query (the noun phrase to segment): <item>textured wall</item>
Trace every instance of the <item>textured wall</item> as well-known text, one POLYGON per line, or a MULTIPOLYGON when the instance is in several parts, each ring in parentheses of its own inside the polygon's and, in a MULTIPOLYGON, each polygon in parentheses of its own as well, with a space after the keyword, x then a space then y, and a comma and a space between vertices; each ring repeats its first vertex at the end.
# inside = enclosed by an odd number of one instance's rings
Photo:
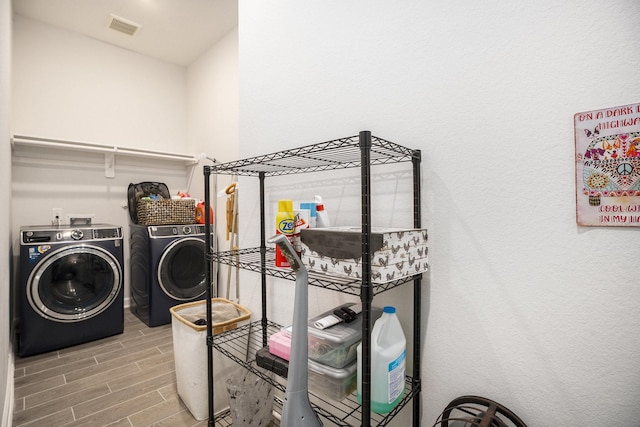
POLYGON ((22 134, 166 151, 181 151, 177 147, 186 145, 186 68, 145 56, 17 15, 15 19, 13 68, 15 77, 13 82, 14 94, 12 101, 12 132, 22 134))
MULTIPOLYGON (((11 211, 8 207, 0 211, 0 233, 3 237, 0 249, 0 270, 2 274, 0 278, 0 312, 4 313, 0 321, 0 365, 0 404, 1 410, 0 425, 4 427, 11 425, 11 416, 13 408, 13 361, 10 336, 9 298, 11 266, 11 211)), ((11 1, 5 0, 0 2, 0 164, 0 205, 7 207, 11 205, 11 162, 10 133, 10 87, 11 29, 11 1)))
MULTIPOLYGON (((640 415, 640 317, 637 313, 639 264, 635 260, 639 229, 581 228, 575 224, 573 113, 638 102, 640 53, 636 18, 640 12, 640 3, 632 0, 572 2, 546 0, 527 4, 520 2, 327 1, 309 5, 296 2, 269 3, 245 0, 240 2, 240 154, 248 156, 349 135, 365 128, 382 137, 423 150, 423 224, 430 229, 430 269, 423 292, 423 425, 432 425, 437 415, 451 399, 463 394, 479 394, 506 404, 532 426, 636 426, 640 415)), ((353 195, 348 186, 324 178, 293 181, 290 193, 302 198, 317 192, 331 193, 327 205, 337 224, 354 220, 339 215, 353 195)), ((377 225, 392 225, 407 209, 407 203, 389 203, 387 194, 373 212, 377 225)), ((404 325, 409 330, 410 306, 405 292, 404 325)), ((286 189, 269 189, 270 202, 274 202, 286 189)), ((410 190, 399 179, 398 198, 410 190)), ((256 213, 255 205, 248 205, 248 213, 256 213)), ((394 175, 378 181, 395 181, 394 175)))

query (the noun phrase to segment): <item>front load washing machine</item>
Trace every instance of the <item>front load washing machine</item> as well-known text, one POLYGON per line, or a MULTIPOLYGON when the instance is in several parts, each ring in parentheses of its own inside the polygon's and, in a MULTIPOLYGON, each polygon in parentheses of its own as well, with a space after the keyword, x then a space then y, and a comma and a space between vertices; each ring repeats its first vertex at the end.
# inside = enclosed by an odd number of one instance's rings
POLYGON ((122 227, 105 224, 77 226, 28 226, 20 228, 20 273, 19 286, 16 293, 19 314, 18 323, 18 355, 25 356, 50 351, 122 333, 124 328, 123 261, 122 227))
POLYGON ((206 276, 206 253, 204 224, 144 226, 131 224, 130 229, 130 286, 131 292, 130 309, 139 318, 150 327, 171 323, 170 308, 179 304, 204 299, 207 285, 206 276))

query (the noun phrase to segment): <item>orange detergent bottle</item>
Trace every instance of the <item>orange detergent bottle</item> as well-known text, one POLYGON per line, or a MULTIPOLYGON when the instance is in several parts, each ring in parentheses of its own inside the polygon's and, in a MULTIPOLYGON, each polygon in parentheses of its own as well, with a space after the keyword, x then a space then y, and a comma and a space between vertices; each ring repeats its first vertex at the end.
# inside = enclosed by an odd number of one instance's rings
MULTIPOLYGON (((204 224, 205 222, 205 208, 203 200, 196 205, 196 210, 195 217, 196 223, 200 224, 204 224)), ((210 207, 210 223, 212 224, 214 221, 214 212, 212 207, 210 207)))

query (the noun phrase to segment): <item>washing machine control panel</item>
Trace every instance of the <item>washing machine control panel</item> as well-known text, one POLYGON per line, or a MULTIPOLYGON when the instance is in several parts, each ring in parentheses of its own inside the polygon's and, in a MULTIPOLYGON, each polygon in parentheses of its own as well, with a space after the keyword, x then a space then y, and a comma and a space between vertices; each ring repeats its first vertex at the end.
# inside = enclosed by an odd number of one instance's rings
POLYGON ((105 228, 93 229, 93 238, 98 240, 103 239, 117 239, 122 238, 122 229, 119 227, 115 227, 111 228, 105 228))
POLYGON ((71 231, 70 236, 72 240, 82 240, 84 233, 82 230, 78 229, 75 229, 71 231))
POLYGON ((121 227, 84 228, 41 227, 35 228, 23 228, 21 231, 21 244, 51 243, 74 241, 100 240, 107 239, 122 239, 122 231, 121 227))
POLYGON ((24 244, 35 243, 39 243, 50 242, 54 240, 50 234, 44 234, 39 232, 31 231, 27 231, 22 233, 22 243, 24 244))
POLYGON ((186 225, 172 225, 152 226, 148 227, 150 237, 155 238, 170 237, 192 235, 200 235, 204 234, 204 225, 194 224, 190 224, 186 225))

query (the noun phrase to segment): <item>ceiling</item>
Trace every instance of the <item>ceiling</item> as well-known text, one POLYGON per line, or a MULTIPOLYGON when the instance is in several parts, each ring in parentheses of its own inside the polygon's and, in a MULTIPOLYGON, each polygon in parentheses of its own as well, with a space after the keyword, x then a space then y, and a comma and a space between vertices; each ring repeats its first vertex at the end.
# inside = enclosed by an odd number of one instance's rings
POLYGON ((238 25, 238 0, 12 0, 14 13, 75 32, 127 49, 168 62, 187 67, 211 46, 238 25), (141 26, 133 35, 127 35, 108 27, 112 14, 141 26))

